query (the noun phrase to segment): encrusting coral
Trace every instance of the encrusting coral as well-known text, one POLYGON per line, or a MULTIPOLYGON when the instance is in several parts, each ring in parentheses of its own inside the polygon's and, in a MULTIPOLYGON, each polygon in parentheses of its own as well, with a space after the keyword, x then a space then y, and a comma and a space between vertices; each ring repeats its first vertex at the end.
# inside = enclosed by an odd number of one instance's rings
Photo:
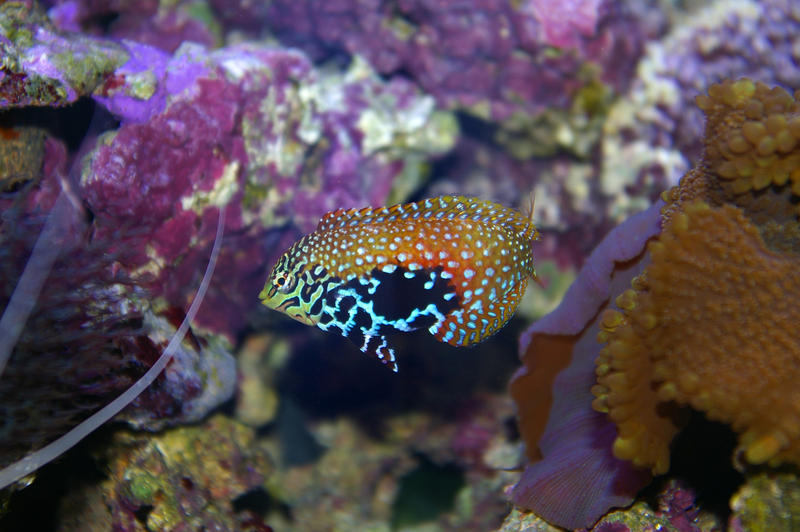
POLYGON ((673 219, 649 249, 652 262, 644 274, 616 299, 623 312, 607 311, 599 337, 608 342, 597 360, 598 379, 596 408, 607 411, 619 430, 613 449, 617 457, 631 460, 637 465, 651 468, 657 474, 666 472, 669 461, 669 444, 678 428, 662 402, 674 401, 704 412, 709 418, 730 423, 737 432, 744 432, 740 443, 748 461, 757 464, 773 458, 800 464, 800 391, 795 384, 800 353, 795 325, 800 319, 800 308, 794 303, 800 295, 800 281, 796 273, 797 257, 784 256, 768 249, 758 232, 739 209, 728 205, 715 209, 703 202, 691 203, 673 219))
POLYGON ((615 301, 619 310, 605 310, 598 340, 605 344, 596 361, 598 383, 593 389, 596 410, 607 412, 619 431, 613 446, 614 455, 660 475, 669 468, 669 443, 680 428, 677 406, 691 406, 711 419, 728 423, 740 435, 738 452, 747 463, 800 463, 800 389, 796 384, 800 375, 800 338, 798 334, 800 283, 800 246, 797 199, 800 189, 800 91, 793 97, 781 89, 742 80, 714 85, 697 102, 707 115, 704 160, 665 196, 664 227, 659 237, 648 245, 651 263, 615 301))
POLYGON ((740 435, 736 463, 800 463, 800 398, 796 385, 800 363, 800 341, 796 327, 800 313, 796 303, 800 290, 800 226, 798 222, 796 182, 800 181, 800 96, 744 79, 712 86, 697 102, 707 116, 703 158, 676 186, 662 195, 663 201, 619 224, 594 250, 557 309, 533 324, 520 339, 523 365, 511 380, 510 391, 517 405, 520 430, 531 461, 510 493, 512 501, 563 528, 589 527, 612 507, 627 505, 649 481, 649 473, 663 473, 669 468, 669 447, 690 407, 712 419, 727 423, 740 435))

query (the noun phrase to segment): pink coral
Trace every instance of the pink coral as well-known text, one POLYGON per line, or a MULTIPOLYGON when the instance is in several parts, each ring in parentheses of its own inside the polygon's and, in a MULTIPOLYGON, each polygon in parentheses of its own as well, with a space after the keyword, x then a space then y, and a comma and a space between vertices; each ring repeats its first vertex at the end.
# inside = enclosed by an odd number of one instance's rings
POLYGON ((251 28, 258 19, 277 34, 285 44, 299 46, 316 58, 339 52, 363 56, 383 74, 405 73, 446 106, 463 108, 481 117, 502 121, 517 113, 536 114, 551 106, 567 107, 582 83, 575 74, 584 64, 599 66, 602 80, 618 89, 625 88, 645 38, 634 17, 621 3, 610 0, 575 0, 556 2, 550 0, 465 2, 460 0, 404 0, 393 3, 367 1, 339 0, 322 5, 308 0, 278 0, 267 5, 239 2, 234 10, 230 2, 213 1, 229 25, 251 28))

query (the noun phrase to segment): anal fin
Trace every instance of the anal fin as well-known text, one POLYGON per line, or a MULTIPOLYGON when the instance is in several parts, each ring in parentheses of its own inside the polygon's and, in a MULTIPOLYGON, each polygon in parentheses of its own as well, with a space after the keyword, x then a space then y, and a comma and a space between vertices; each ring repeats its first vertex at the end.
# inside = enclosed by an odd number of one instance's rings
POLYGON ((357 345, 362 352, 377 359, 378 361, 387 366, 394 372, 398 372, 398 366, 394 348, 390 346, 389 338, 385 335, 380 333, 375 334, 365 333, 360 327, 353 327, 347 335, 351 341, 357 345))
POLYGON ((484 302, 478 307, 472 307, 460 308, 448 314, 441 324, 437 326, 434 335, 437 340, 457 347, 469 345, 481 342, 501 329, 513 315, 527 287, 527 278, 510 289, 500 300, 484 302))

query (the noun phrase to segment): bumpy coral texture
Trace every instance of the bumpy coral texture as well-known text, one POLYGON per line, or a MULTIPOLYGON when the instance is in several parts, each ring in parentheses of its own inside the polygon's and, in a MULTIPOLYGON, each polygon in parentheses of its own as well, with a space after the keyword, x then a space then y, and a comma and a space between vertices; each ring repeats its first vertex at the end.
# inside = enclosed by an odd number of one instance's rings
POLYGON ((619 217, 639 210, 650 201, 646 194, 674 186, 701 156, 703 149, 703 111, 694 105, 695 97, 720 79, 746 77, 759 80, 771 86, 800 87, 800 66, 796 52, 800 39, 800 5, 794 0, 737 0, 721 2, 694 2, 690 15, 673 24, 665 37, 650 42, 636 69, 636 76, 626 97, 614 102, 604 125, 603 146, 603 165, 599 173, 603 193, 613 198, 613 211, 619 217))
POLYGON ((701 199, 715 205, 732 203, 744 209, 752 221, 758 225, 771 247, 780 246, 779 241, 767 235, 776 232, 792 233, 799 211, 795 200, 800 188, 800 91, 793 98, 784 90, 744 79, 734 82, 729 80, 710 87, 708 95, 700 95, 696 102, 706 115, 705 142, 702 162, 681 179, 680 185, 667 192, 665 197, 670 204, 664 211, 665 219, 681 209, 686 202, 701 199))
POLYGON ((739 452, 748 463, 800 463, 800 394, 796 385, 800 363, 800 337, 796 328, 800 315, 797 303, 800 287, 796 201, 800 186, 800 108, 797 100, 784 91, 744 80, 713 85, 697 102, 707 116, 704 160, 664 197, 671 203, 664 209, 665 228, 659 238, 648 246, 652 263, 616 301, 620 311, 606 311, 599 340, 606 344, 597 360, 596 409, 608 413, 619 429, 613 448, 615 455, 660 474, 669 467, 669 443, 679 428, 677 406, 687 405, 706 414, 711 419, 728 423, 739 435, 739 452))
POLYGON ((614 453, 661 474, 667 469, 669 458, 668 445, 677 428, 671 416, 665 416, 660 403, 675 401, 705 412, 709 418, 729 423, 742 435, 740 443, 748 462, 760 463, 771 459, 800 463, 800 390, 796 385, 800 353, 795 326, 800 318, 800 309, 795 303, 800 295, 800 277, 796 274, 798 257, 770 252, 757 230, 738 208, 726 205, 716 210, 698 201, 676 216, 657 241, 649 246, 652 262, 642 277, 616 300, 624 313, 608 313, 604 320, 606 334, 600 337, 611 339, 598 358, 599 385, 597 405, 608 412, 619 428, 614 453))
POLYGON ((719 176, 724 190, 735 195, 762 190, 772 185, 781 186, 791 183, 791 194, 800 195, 800 150, 796 149, 800 140, 800 108, 797 101, 797 93, 794 100, 785 90, 778 87, 772 88, 744 80, 715 85, 710 88, 708 96, 698 96, 697 103, 707 114, 707 130, 705 159, 711 172, 719 176))
POLYGON ((572 0, 561 2, 547 0, 474 2, 418 0, 391 2, 340 0, 324 3, 293 0, 278 0, 268 3, 211 0, 211 4, 227 24, 240 28, 267 27, 285 44, 303 49, 316 59, 343 52, 364 57, 378 72, 389 75, 400 71, 414 80, 444 106, 464 109, 480 117, 503 121, 515 114, 538 114, 551 106, 568 107, 583 84, 576 74, 584 65, 598 72, 602 82, 621 90, 626 86, 645 38, 642 28, 623 3, 610 0, 572 0))

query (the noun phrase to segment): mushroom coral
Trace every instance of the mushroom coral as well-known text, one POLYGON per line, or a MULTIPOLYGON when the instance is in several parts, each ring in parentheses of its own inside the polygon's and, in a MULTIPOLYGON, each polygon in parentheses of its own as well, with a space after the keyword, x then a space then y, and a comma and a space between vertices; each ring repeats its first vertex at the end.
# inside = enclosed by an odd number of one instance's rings
POLYGON ((738 449, 747 463, 800 463, 800 338, 797 326, 800 321, 800 228, 797 221, 797 201, 800 185, 800 91, 793 98, 783 90, 743 80, 711 86, 708 96, 698 96, 698 104, 707 114, 704 162, 665 195, 668 203, 663 212, 666 224, 659 237, 648 246, 651 263, 616 300, 619 311, 606 310, 598 340, 606 344, 596 361, 595 409, 608 414, 619 430, 613 445, 614 455, 661 475, 669 467, 669 445, 680 426, 674 419, 675 405, 688 405, 712 419, 730 424, 740 436, 738 449))
POLYGON ((593 251, 557 309, 536 322, 525 332, 520 341, 523 365, 515 374, 510 384, 510 392, 517 406, 519 428, 530 462, 509 494, 516 505, 532 510, 551 523, 572 529, 590 526, 611 507, 630 504, 638 490, 648 482, 649 475, 612 455, 611 446, 616 435, 615 428, 604 415, 592 409, 591 387, 595 383, 594 362, 601 347, 595 340, 599 330, 599 319, 611 296, 625 289, 633 277, 642 271, 645 242, 660 231, 659 202, 613 229, 593 251))
POLYGON ((703 412, 708 418, 729 423, 739 435, 740 454, 746 463, 800 463, 800 346, 798 297, 800 293, 800 227, 798 223, 800 180, 800 96, 745 79, 714 84, 697 102, 706 115, 703 159, 673 188, 662 195, 665 202, 629 219, 607 235, 587 261, 559 308, 531 326, 521 339, 522 367, 515 375, 509 388, 517 405, 520 429, 531 462, 509 494, 516 505, 531 509, 555 525, 572 528, 589 526, 611 507, 627 504, 648 481, 647 473, 662 474, 669 468, 669 445, 682 426, 687 407, 703 412))

